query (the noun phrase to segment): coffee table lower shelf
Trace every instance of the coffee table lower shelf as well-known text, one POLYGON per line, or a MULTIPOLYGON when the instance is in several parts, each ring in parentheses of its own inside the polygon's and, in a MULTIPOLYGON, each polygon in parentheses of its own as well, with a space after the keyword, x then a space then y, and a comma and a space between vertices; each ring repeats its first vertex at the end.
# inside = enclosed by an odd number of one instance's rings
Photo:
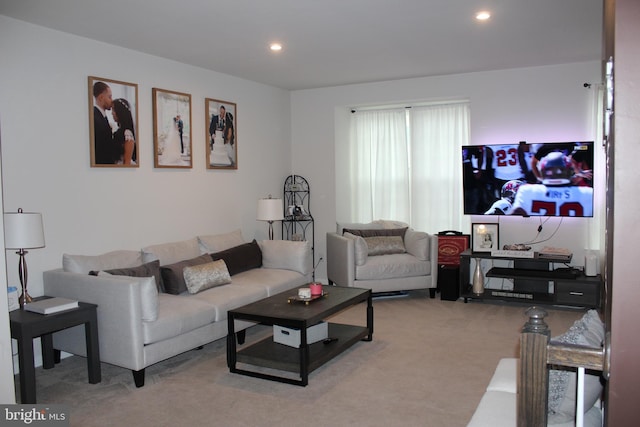
MULTIPOLYGON (((296 373, 301 373, 300 360, 300 353, 301 349, 274 342, 273 337, 270 336, 237 352, 237 362, 255 366, 296 373)), ((308 368, 307 372, 311 372, 350 347, 357 342, 366 339, 370 330, 366 327, 333 323, 328 323, 328 336, 338 340, 326 344, 322 341, 309 345, 308 368)), ((234 372, 246 375, 300 385, 305 385, 298 380, 237 368, 234 372)))

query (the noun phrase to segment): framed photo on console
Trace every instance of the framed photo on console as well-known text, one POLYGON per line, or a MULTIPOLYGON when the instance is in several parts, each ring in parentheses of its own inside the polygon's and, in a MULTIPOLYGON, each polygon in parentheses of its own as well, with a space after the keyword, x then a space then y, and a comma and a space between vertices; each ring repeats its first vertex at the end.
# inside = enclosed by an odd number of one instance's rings
POLYGON ((499 224, 495 223, 473 223, 471 236, 472 244, 472 252, 490 252, 499 249, 499 224))

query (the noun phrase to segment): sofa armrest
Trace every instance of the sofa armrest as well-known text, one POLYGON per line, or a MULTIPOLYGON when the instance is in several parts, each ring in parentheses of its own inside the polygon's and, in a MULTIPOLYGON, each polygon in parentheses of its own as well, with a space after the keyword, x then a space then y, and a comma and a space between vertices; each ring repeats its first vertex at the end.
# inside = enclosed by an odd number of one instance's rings
MULTIPOLYGON (((94 276, 68 272, 58 269, 43 272, 44 295, 63 297, 97 305, 98 329, 101 361, 135 370, 145 368, 143 354, 144 340, 142 323, 141 278, 114 276, 94 276)), ((85 356, 84 327, 76 327, 56 333, 54 337, 54 348, 76 354, 85 356)))
POLYGON ((311 242, 307 241, 269 240, 259 241, 259 245, 262 252, 262 263, 264 268, 281 269, 295 271, 305 276, 311 274, 313 266, 311 242))
POLYGON ((327 266, 327 277, 329 281, 341 286, 354 286, 356 265, 355 260, 355 247, 354 240, 344 237, 336 232, 328 232, 326 236, 327 266))

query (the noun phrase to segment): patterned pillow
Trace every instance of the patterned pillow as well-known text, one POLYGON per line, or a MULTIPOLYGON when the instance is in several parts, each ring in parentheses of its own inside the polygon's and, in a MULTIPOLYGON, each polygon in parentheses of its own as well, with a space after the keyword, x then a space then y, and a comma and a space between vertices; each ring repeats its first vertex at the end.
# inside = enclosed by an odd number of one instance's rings
POLYGON ((400 236, 403 240, 408 227, 402 227, 404 228, 388 229, 349 229, 345 228, 343 231, 343 234, 348 232, 354 235, 363 237, 390 236, 400 236))
MULTIPOLYGON (((549 384, 548 407, 549 424, 555 424, 575 420, 577 372, 573 370, 557 369, 549 369, 549 384)), ((600 347, 604 338, 604 326, 596 310, 589 310, 582 318, 578 320, 561 336, 553 338, 552 341, 561 343, 583 345, 593 347, 600 347)), ((602 393, 602 386, 599 375, 585 374, 584 397, 584 408, 586 412, 593 406, 602 393)))
POLYGON ((231 283, 230 275, 224 260, 217 260, 205 264, 201 264, 184 268, 183 273, 186 286, 190 294, 194 294, 207 289, 231 283))
POLYGON ((373 237, 365 237, 364 239, 368 248, 368 255, 371 256, 393 254, 398 254, 406 252, 402 237, 398 236, 375 236, 373 237))

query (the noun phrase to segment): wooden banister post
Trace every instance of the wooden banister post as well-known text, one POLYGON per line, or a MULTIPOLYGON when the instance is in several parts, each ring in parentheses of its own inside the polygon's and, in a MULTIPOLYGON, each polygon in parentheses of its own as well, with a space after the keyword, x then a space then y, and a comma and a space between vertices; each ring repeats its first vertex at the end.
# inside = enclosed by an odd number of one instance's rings
POLYGON ((526 313, 529 319, 522 329, 520 340, 520 365, 517 402, 517 427, 547 427, 548 389, 547 347, 550 337, 549 328, 544 319, 547 315, 546 311, 535 306, 528 309, 526 313))

